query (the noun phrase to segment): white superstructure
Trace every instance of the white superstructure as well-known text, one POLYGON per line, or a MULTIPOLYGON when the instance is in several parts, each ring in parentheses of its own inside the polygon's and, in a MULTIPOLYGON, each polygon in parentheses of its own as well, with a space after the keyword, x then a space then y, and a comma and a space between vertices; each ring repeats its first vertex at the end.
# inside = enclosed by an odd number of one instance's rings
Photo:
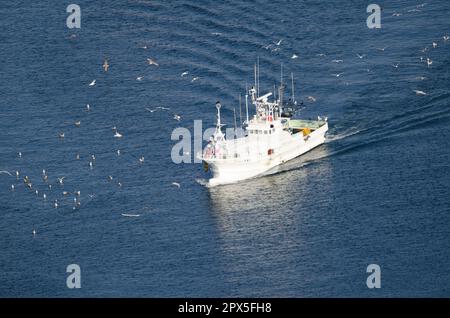
POLYGON ((209 181, 210 186, 237 182, 246 179, 259 176, 268 173, 280 164, 299 156, 325 142, 325 135, 328 129, 327 119, 309 120, 291 119, 292 109, 297 104, 292 100, 291 105, 283 106, 283 83, 279 91, 279 98, 269 102, 272 93, 259 97, 255 87, 249 90, 252 103, 255 108, 255 115, 249 121, 248 114, 248 95, 246 95, 246 107, 247 119, 244 124, 244 136, 237 138, 233 136, 227 139, 221 128, 220 105, 217 101, 217 123, 215 132, 207 145, 198 157, 202 159, 206 170, 211 169, 213 176, 209 181))

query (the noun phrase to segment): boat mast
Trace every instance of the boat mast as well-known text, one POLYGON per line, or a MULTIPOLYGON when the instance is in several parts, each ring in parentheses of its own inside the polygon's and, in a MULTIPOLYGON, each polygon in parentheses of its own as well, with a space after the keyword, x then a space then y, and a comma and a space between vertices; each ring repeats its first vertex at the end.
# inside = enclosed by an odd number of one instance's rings
POLYGON ((294 104, 295 99, 294 88, 294 79, 292 71, 291 74, 291 81, 292 89, 291 87, 292 91, 292 101, 294 104))
POLYGON ((279 98, 279 115, 281 118, 283 103, 283 89, 284 91, 283 82, 283 64, 281 64, 281 72, 280 81, 279 98))
POLYGON ((248 104, 248 88, 246 84, 245 104, 246 104, 246 124, 248 124, 249 120, 248 104))
POLYGON ((219 131, 221 130, 221 120, 220 111, 221 105, 219 101, 216 102, 217 114, 217 119, 216 130, 219 131))
POLYGON ((259 97, 260 91, 260 68, 259 55, 257 58, 257 97, 259 97))
POLYGON ((236 114, 236 110, 234 106, 233 110, 234 116, 234 131, 235 135, 234 133, 234 138, 236 138, 237 122, 236 114))
POLYGON ((239 121, 242 127, 242 101, 241 94, 239 94, 239 121))
POLYGON ((254 79, 255 83, 254 87, 256 93, 257 90, 257 84, 258 86, 257 78, 257 65, 255 62, 254 67, 254 79))

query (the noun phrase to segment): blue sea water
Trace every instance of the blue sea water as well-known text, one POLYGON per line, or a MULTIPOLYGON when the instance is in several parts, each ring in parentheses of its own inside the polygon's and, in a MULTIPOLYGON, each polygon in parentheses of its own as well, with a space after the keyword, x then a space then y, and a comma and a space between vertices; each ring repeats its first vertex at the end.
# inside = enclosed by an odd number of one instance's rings
POLYGON ((0 297, 118 297, 427 297, 450 296, 450 52, 450 41, 444 41, 443 36, 450 33, 450 3, 446 1, 382 1, 382 29, 367 28, 367 1, 212 1, 208 0, 152 1, 75 1, 81 8, 81 29, 66 28, 66 3, 55 1, 1 1, 0 11, 0 168, 13 174, 0 173, 0 297), (173 164, 171 132, 178 127, 192 128, 195 119, 202 120, 205 128, 215 123, 215 101, 222 101, 224 121, 232 126, 234 108, 247 83, 252 83, 253 65, 258 56, 261 64, 261 89, 269 91, 279 82, 281 63, 287 73, 294 72, 297 98, 305 103, 298 117, 328 116, 330 128, 327 143, 284 167, 281 173, 232 185, 206 189, 198 180, 206 177, 200 164, 173 164), (366 267, 373 263, 381 266, 382 289, 368 289, 366 267), (66 288, 66 266, 80 264, 82 289, 66 288), (39 196, 26 188, 21 179, 28 174, 39 196), (73 210, 73 191, 81 191, 80 208, 73 210), (41 178, 42 168, 47 171, 52 188, 51 192, 41 178), (113 139, 113 125, 124 135, 122 139, 113 139), (101 69, 105 58, 111 66, 106 73, 101 69), (159 67, 147 64, 147 57, 158 61, 159 67), (170 111, 146 111, 158 107, 170 107, 170 111), (57 185, 57 176, 65 176, 64 186, 57 185), (88 168, 92 153, 96 158, 93 169, 88 168), (419 57, 434 61, 429 68, 419 57), (173 120, 173 113, 181 115, 181 122, 173 120), (428 93, 424 96, 415 95, 414 89, 428 93), (125 217, 121 214, 139 214, 139 217, 125 217), (338 79, 331 74, 344 72, 338 79), (96 86, 87 86, 95 78, 96 86), (52 207, 56 198, 60 207, 52 207), (64 198, 63 190, 72 194, 64 198))

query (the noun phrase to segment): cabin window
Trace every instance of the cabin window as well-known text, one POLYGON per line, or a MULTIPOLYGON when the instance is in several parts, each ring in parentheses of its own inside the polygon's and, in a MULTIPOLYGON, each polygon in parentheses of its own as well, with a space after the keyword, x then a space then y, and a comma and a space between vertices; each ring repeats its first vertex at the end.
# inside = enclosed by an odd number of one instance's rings
POLYGON ((264 130, 264 134, 268 135, 267 134, 267 130, 264 130))
POLYGON ((259 130, 258 133, 261 134, 262 134, 262 130, 259 130))

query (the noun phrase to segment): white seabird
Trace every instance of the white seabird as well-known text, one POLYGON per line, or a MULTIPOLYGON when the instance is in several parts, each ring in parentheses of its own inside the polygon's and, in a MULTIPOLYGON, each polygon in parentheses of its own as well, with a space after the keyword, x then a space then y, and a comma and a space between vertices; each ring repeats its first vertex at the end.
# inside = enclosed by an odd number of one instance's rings
POLYGON ((95 79, 88 85, 91 86, 91 87, 95 85, 96 85, 96 79, 95 79))
POLYGON ((62 185, 64 184, 64 178, 66 177, 62 176, 64 177, 57 177, 58 181, 59 184, 62 185))
POLYGON ((121 138, 124 136, 118 132, 117 130, 114 135, 115 138, 121 138))
POLYGON ((109 68, 108 60, 106 59, 105 59, 103 64, 102 66, 105 72, 107 72, 109 68))
POLYGON ((0 174, 4 173, 2 174, 8 174, 9 176, 13 176, 12 175, 9 171, 0 171, 0 174))
POLYGON ((150 58, 147 58, 147 61, 149 65, 153 65, 158 66, 160 65, 154 60, 150 58))
POLYGON ((423 96, 427 95, 427 93, 423 91, 419 90, 415 90, 413 91, 417 94, 415 95, 419 95, 423 96))

